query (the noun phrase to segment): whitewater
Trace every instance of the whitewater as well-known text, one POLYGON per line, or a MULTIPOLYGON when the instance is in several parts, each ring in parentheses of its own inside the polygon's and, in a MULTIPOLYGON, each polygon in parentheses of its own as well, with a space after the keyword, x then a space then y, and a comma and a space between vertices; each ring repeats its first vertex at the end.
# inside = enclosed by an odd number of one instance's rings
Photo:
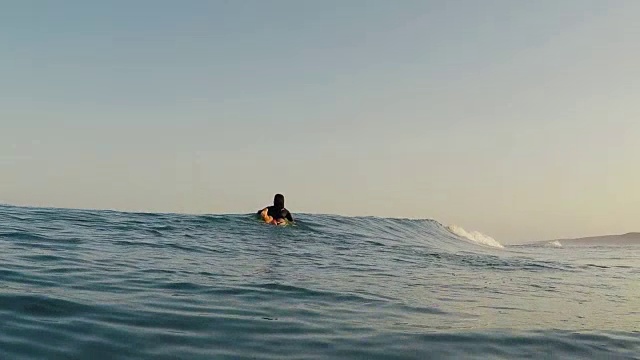
POLYGON ((0 359, 458 359, 567 358, 637 359, 640 351, 640 246, 594 246, 566 248, 556 244, 507 246, 484 234, 436 221, 298 214, 296 226, 280 227, 263 224, 252 214, 228 215, 185 215, 18 207, 0 205, 0 359))

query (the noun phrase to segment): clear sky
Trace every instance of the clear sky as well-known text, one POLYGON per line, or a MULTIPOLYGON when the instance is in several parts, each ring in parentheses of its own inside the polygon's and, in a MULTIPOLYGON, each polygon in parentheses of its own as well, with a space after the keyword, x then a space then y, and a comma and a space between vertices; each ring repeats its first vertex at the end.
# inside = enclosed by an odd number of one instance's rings
POLYGON ((373 0, 326 1, 149 1, 12 1, 0 3, 0 202, 23 205, 198 213, 248 213, 271 202, 274 192, 284 192, 291 212, 430 218, 489 234, 504 243, 553 238, 640 231, 640 0, 445 1, 373 0))

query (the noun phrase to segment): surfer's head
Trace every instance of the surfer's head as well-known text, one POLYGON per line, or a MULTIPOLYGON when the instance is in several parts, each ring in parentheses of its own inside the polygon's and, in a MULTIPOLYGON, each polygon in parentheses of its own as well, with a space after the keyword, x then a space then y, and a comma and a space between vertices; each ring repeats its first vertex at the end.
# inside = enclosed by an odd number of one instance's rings
POLYGON ((280 210, 285 208, 285 200, 283 195, 281 194, 276 194, 274 197, 274 207, 280 210))

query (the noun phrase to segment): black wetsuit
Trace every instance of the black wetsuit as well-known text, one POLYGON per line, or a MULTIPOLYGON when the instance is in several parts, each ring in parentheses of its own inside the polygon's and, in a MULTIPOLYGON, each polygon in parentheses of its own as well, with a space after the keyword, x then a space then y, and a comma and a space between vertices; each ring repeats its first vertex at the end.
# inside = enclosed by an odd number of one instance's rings
MULTIPOLYGON (((288 221, 293 222, 293 218, 290 212, 285 208, 279 210, 275 207, 274 206, 270 206, 266 208, 268 209, 268 215, 272 217, 276 220, 280 220, 281 219, 286 218, 288 221)), ((264 209, 257 211, 259 215, 264 209)))

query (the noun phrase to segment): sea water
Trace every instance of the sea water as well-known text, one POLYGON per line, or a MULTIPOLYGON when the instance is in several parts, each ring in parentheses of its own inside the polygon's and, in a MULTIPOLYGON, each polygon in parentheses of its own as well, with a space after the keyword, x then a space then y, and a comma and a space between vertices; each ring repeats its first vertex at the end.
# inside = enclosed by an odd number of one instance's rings
POLYGON ((338 359, 581 358, 626 359, 640 358, 640 247, 563 247, 561 243, 506 247, 490 238, 428 220, 357 218, 322 215, 300 215, 296 226, 278 227, 258 222, 253 215, 182 215, 30 208, 0 206, 0 359, 338 359))

